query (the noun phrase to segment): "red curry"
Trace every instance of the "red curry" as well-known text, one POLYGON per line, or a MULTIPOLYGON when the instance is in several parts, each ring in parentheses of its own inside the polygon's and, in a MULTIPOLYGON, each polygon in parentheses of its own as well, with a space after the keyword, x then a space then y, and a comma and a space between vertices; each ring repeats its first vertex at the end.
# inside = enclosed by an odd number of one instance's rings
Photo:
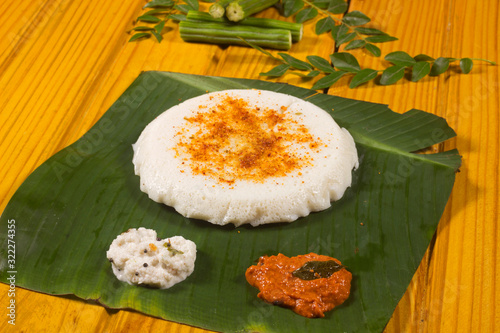
POLYGON ((318 317, 324 317, 324 312, 329 311, 341 304, 349 297, 352 274, 343 267, 328 277, 324 277, 307 280, 294 276, 293 272, 300 268, 306 263, 314 261, 328 261, 333 260, 340 265, 340 261, 331 257, 312 253, 289 258, 281 253, 276 256, 264 256, 260 258, 258 264, 248 268, 245 275, 248 282, 260 290, 258 297, 269 303, 289 308, 298 314, 309 318, 318 317))

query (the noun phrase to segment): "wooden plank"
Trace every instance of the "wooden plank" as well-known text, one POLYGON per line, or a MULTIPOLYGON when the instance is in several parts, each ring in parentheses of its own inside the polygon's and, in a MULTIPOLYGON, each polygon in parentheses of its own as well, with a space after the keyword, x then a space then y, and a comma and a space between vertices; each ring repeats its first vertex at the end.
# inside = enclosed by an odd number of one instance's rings
MULTIPOLYGON (((362 68, 370 68, 382 70, 391 65, 383 59, 386 54, 396 51, 404 51, 413 56, 422 53, 435 57, 443 55, 442 41, 445 37, 450 4, 446 1, 433 2, 429 1, 416 2, 404 1, 372 2, 358 1, 351 1, 350 10, 360 10, 373 20, 367 26, 379 29, 399 39, 398 41, 376 44, 382 51, 381 57, 377 58, 364 51, 357 50, 353 52, 358 58, 362 68)), ((392 86, 381 86, 376 80, 352 90, 347 87, 349 80, 342 80, 329 90, 329 94, 335 94, 340 96, 389 105, 392 110, 401 113, 413 108, 424 110, 441 116, 443 112, 437 108, 443 88, 444 77, 427 77, 416 83, 411 82, 406 78, 392 86)), ((432 251, 427 251, 407 291, 401 300, 386 328, 386 332, 416 332, 422 329, 426 316, 426 310, 423 306, 423 301, 429 278, 429 267, 432 251)), ((437 151, 441 148, 433 147, 437 151)))
MULTIPOLYGON (((100 87, 100 78, 104 77, 114 58, 115 48, 121 47, 125 40, 123 33, 128 23, 119 18, 136 16, 136 5, 105 4, 94 1, 87 4, 75 3, 69 4, 65 10, 56 10, 47 24, 38 26, 45 33, 38 35, 38 29, 19 49, 15 57, 11 59, 0 77, 0 109, 10 111, 0 113, 0 125, 10 130, 2 132, 0 145, 4 156, 0 163, 2 182, 0 193, 2 210, 15 190, 31 171, 53 154, 75 139, 72 127, 81 122, 87 112, 80 107, 92 100, 92 91, 100 87), (101 26, 114 26, 103 32, 98 32, 101 26), (110 40, 114 40, 114 48, 109 46, 110 40)), ((95 121, 96 115, 86 118, 95 121)))
MULTIPOLYGON (((431 314, 425 327, 453 331, 470 331, 493 332, 499 327, 498 305, 500 301, 498 288, 500 260, 498 245, 499 241, 498 217, 499 163, 499 98, 498 94, 500 71, 498 66, 479 65, 469 76, 451 75, 448 80, 448 91, 444 104, 445 116, 458 133, 458 137, 444 147, 456 146, 463 156, 463 164, 449 204, 451 208, 449 222, 440 224, 434 254, 437 260, 431 267, 432 279, 423 305, 431 314)), ((472 2, 456 1, 450 11, 450 26, 447 44, 451 54, 491 59, 498 62, 498 15, 500 8, 497 1, 472 2)))
POLYGON ((60 10, 58 6, 60 2, 54 1, 36 2, 38 3, 28 2, 17 2, 10 0, 5 0, 0 5, 0 26, 3 27, 0 31, 0 75, 23 47, 29 39, 36 38, 48 21, 51 16, 56 10, 60 10))
MULTIPOLYGON (((411 108, 418 108, 445 117, 451 126, 457 131, 458 137, 444 144, 434 147, 435 151, 456 148, 463 154, 464 163, 459 174, 450 201, 439 225, 435 242, 426 254, 409 287, 386 328, 387 332, 421 332, 492 331, 500 324, 498 314, 499 292, 496 287, 499 266, 498 245, 498 163, 490 163, 498 160, 498 100, 499 68, 479 63, 470 75, 460 74, 456 66, 440 77, 428 77, 417 83, 406 81, 387 87, 380 86, 372 82, 357 89, 347 89, 347 79, 335 85, 328 93, 341 96, 387 104, 396 112, 404 112, 411 108)), ((373 18, 372 25, 401 39, 381 46, 383 55, 396 50, 403 50, 412 55, 423 53, 436 57, 440 56, 485 58, 498 62, 498 3, 494 1, 485 2, 455 1, 420 2, 397 1, 379 2, 351 1, 350 10, 359 10, 373 18)), ((356 52, 362 66, 374 68, 385 68, 384 61, 369 56, 364 52, 356 52)))
MULTIPOLYGON (((169 24, 164 35, 165 41, 159 44, 153 40, 129 43, 126 31, 132 27, 132 22, 141 12, 142 3, 130 1, 120 2, 49 0, 31 2, 6 0, 0 6, 0 127, 10 129, 0 133, 0 178, 0 212, 4 208, 12 194, 33 169, 54 153, 73 142, 89 129, 143 70, 157 70, 259 79, 259 73, 270 69, 277 63, 252 49, 237 47, 221 48, 217 46, 184 43, 180 38, 175 24, 169 24), (196 54, 196 61, 186 55, 196 54)), ((443 116, 458 133, 459 137, 435 148, 439 150, 457 147, 465 159, 449 203, 439 226, 435 242, 426 255, 387 327, 388 332, 480 331, 489 332, 500 326, 497 307, 500 301, 499 280, 500 255, 497 244, 500 237, 498 225, 499 151, 499 67, 479 65, 468 76, 451 72, 436 78, 426 78, 418 83, 406 81, 390 87, 382 87, 371 82, 356 89, 348 89, 344 79, 329 90, 330 94, 387 104, 397 112, 418 108, 443 116)), ((499 6, 496 0, 473 2, 464 0, 416 1, 391 0, 384 2, 351 0, 350 10, 361 10, 373 19, 372 25, 400 38, 397 42, 380 45, 384 54, 401 49, 413 55, 423 52, 433 56, 480 57, 498 61, 498 28, 499 6)), ((206 332, 202 330, 157 319, 126 310, 114 311, 70 297, 56 297, 18 289, 17 327, 55 331, 128 331, 140 327, 147 331, 206 332)), ((313 36, 313 22, 306 24, 306 38, 291 49, 291 54, 302 60, 310 53, 327 58, 333 50, 333 43, 329 35, 313 36)), ((385 63, 361 51, 355 51, 363 67, 385 68, 385 63)), ((309 87, 312 83, 289 74, 283 78, 274 80, 309 87)), ((270 8, 263 15, 277 18, 279 13, 270 8)), ((0 283, 0 294, 7 294, 8 286, 0 283)), ((0 325, 7 325, 2 318, 0 325)))

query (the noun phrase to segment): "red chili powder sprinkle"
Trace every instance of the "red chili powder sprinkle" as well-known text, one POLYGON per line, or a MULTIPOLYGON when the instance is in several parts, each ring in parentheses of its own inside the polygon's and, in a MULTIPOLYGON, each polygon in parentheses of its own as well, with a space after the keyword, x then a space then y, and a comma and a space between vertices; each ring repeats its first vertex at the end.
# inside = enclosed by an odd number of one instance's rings
POLYGON ((250 107, 246 101, 242 99, 226 96, 223 100, 214 107, 208 108, 200 106, 199 110, 194 116, 185 118, 186 122, 185 126, 176 133, 178 140, 175 147, 176 157, 181 158, 190 168, 194 174, 207 176, 215 179, 220 183, 232 184, 237 180, 244 180, 258 182, 262 182, 269 177, 282 177, 307 165, 313 165, 313 159, 308 150, 317 150, 322 144, 319 138, 314 138, 306 127, 295 119, 285 106, 278 109, 250 107))

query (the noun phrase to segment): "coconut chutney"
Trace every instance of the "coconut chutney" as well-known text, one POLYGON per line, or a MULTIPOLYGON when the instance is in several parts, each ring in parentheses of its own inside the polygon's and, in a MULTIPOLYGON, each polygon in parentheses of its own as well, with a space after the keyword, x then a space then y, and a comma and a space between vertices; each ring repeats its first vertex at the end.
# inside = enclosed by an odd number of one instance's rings
POLYGON ((106 254, 108 259, 111 263, 113 272, 120 281, 135 285, 142 285, 164 289, 169 288, 178 283, 186 279, 194 270, 196 255, 196 247, 195 243, 180 236, 176 236, 164 239, 158 238, 156 231, 142 227, 137 229, 133 228, 117 236, 115 240, 111 243, 110 247, 106 254))

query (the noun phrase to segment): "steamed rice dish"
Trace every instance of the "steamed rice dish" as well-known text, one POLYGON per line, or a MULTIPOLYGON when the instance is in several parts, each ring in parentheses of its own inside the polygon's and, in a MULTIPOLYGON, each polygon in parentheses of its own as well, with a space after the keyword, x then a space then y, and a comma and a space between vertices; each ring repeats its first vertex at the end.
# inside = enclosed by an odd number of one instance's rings
POLYGON ((146 127, 133 147, 134 151, 133 163, 136 175, 140 175, 140 187, 152 200, 174 207, 176 211, 186 217, 205 220, 218 225, 232 223, 236 226, 247 223, 254 226, 276 222, 291 222, 312 212, 324 210, 331 206, 331 202, 340 199, 352 182, 352 170, 358 167, 358 159, 354 140, 347 130, 338 126, 328 113, 311 103, 292 96, 269 91, 244 89, 246 90, 228 90, 205 94, 185 101, 165 111, 146 127))

